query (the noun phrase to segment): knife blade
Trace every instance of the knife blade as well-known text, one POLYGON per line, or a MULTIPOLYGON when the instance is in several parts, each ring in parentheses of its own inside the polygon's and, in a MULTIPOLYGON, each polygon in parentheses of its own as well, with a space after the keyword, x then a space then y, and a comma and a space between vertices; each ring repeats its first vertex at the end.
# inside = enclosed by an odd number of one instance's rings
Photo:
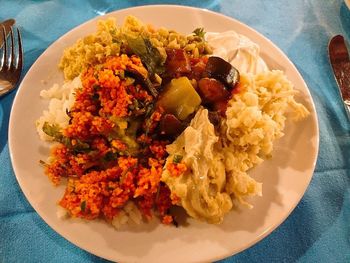
POLYGON ((330 40, 328 48, 330 62, 332 66, 334 75, 343 101, 344 106, 347 112, 349 118, 350 120, 350 60, 348 51, 343 35, 336 35, 330 40))
MULTIPOLYGON (((9 36, 11 25, 12 27, 15 23, 16 22, 15 19, 9 19, 7 20, 6 20, 2 22, 0 22, 0 28, 3 25, 5 28, 5 33, 7 39, 8 34, 9 36)), ((2 34, 0 34, 0 49, 3 45, 4 41, 2 34)))

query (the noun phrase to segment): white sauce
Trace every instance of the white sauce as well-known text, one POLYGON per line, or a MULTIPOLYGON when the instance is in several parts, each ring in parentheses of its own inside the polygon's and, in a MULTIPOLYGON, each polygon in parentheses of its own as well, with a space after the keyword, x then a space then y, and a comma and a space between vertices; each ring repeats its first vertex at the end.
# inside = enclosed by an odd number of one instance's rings
POLYGON ((213 55, 220 57, 231 63, 239 72, 256 74, 269 70, 266 64, 259 54, 260 52, 260 48, 257 44, 253 42, 248 38, 233 31, 227 31, 220 33, 207 32, 205 36, 207 41, 213 48, 213 55))

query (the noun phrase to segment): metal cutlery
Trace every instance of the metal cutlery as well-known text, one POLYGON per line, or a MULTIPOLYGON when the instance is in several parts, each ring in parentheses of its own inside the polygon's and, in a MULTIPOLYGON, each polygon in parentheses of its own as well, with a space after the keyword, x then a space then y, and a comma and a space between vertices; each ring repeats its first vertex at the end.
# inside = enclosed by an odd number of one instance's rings
POLYGON ((337 35, 330 40, 328 48, 330 62, 332 66, 334 75, 337 82, 338 86, 343 102, 345 108, 348 116, 350 120, 350 60, 348 50, 343 36, 337 35))
POLYGON ((0 34, 3 40, 3 44, 0 50, 1 57, 0 58, 0 96, 4 95, 14 89, 20 78, 22 70, 23 64, 23 53, 21 36, 20 32, 18 28, 16 28, 16 36, 14 36, 14 31, 12 27, 10 27, 9 35, 7 38, 7 31, 4 25, 0 24, 0 34))
MULTIPOLYGON (((10 19, 3 21, 0 23, 0 28, 2 24, 5 28, 5 33, 6 37, 9 35, 10 31, 10 29, 15 23, 16 22, 15 19, 10 19)), ((3 45, 4 39, 2 34, 0 34, 0 49, 3 45)))

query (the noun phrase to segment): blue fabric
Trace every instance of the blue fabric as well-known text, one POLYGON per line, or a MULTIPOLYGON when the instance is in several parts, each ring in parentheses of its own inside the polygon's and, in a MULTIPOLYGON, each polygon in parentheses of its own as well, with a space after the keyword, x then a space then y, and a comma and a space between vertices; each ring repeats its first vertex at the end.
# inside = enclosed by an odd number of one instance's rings
MULTIPOLYGON (((330 36, 341 33, 350 41, 350 12, 341 0, 295 0, 291 1, 279 0, 272 1, 264 0, 214 0, 142 1, 132 0, 124 1, 102 0, 77 1, 63 0, 59 1, 41 0, 0 0, 0 21, 13 16, 22 28, 25 53, 25 73, 37 58, 52 42, 75 26, 98 15, 115 10, 138 5, 167 3, 188 5, 206 8, 233 17, 254 28, 269 38, 281 48, 296 65, 310 88, 318 112, 320 131, 320 150, 316 169, 310 186, 299 204, 286 221, 270 235, 252 247, 232 257, 222 260, 226 263, 237 262, 350 262, 350 126, 340 100, 328 61, 327 46, 330 36)), ((23 195, 15 179, 10 160, 8 146, 8 122, 11 106, 15 92, 0 98, 0 262, 105 262, 105 261, 78 248, 54 232, 36 213, 23 195)))

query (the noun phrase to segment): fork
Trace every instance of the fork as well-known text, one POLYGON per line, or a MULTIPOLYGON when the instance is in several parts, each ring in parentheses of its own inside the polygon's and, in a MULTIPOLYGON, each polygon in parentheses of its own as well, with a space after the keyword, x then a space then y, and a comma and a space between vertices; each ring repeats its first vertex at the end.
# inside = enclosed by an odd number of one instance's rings
POLYGON ((2 54, 0 62, 0 96, 2 96, 13 90, 18 82, 20 78, 23 66, 23 53, 21 36, 20 32, 18 28, 16 28, 17 36, 16 40, 17 44, 16 46, 13 29, 11 26, 9 37, 10 41, 7 40, 5 28, 2 24, 0 30, 4 40, 4 43, 0 51, 2 50, 2 54), (15 50, 17 45, 17 53, 15 50))

